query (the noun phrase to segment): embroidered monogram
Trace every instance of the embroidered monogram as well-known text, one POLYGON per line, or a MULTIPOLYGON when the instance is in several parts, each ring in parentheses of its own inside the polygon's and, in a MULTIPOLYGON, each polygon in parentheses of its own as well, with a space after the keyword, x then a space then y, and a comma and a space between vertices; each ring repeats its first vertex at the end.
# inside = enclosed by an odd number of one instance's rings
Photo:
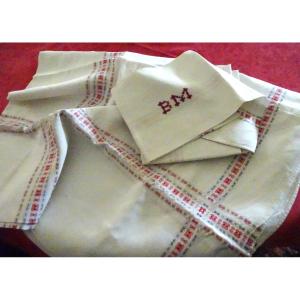
POLYGON ((180 96, 176 95, 171 95, 169 100, 160 101, 158 104, 158 106, 160 106, 163 114, 166 114, 172 110, 172 103, 173 101, 173 105, 175 106, 179 106, 181 103, 185 102, 186 99, 191 99, 193 95, 188 92, 188 88, 183 88, 182 92, 180 96), (171 103, 171 99, 172 101, 171 103))

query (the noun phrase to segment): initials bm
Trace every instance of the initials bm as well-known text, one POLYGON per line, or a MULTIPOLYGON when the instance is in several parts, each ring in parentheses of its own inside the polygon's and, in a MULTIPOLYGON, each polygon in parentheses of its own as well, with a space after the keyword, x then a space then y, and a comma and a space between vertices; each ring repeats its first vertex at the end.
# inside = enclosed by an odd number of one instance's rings
POLYGON ((174 106, 178 106, 182 103, 185 102, 186 99, 190 99, 192 98, 192 94, 189 93, 187 88, 183 88, 182 92, 180 96, 176 95, 172 95, 171 94, 169 102, 168 100, 160 101, 158 104, 158 106, 160 106, 163 114, 166 114, 172 110, 172 101, 174 106))

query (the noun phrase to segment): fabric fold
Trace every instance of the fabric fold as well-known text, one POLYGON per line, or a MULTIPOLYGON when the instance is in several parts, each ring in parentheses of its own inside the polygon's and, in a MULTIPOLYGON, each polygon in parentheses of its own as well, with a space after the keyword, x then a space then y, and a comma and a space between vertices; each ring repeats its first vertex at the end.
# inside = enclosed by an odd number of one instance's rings
POLYGON ((151 162, 151 164, 171 163, 202 160, 209 159, 218 158, 241 154, 249 151, 249 152, 254 153, 257 145, 258 132, 255 121, 253 116, 247 114, 247 119, 244 114, 237 113, 231 117, 229 121, 222 124, 213 130, 192 141, 161 157, 151 162))
MULTIPOLYGON (((189 147, 189 152, 195 146, 200 144, 193 141, 211 131, 214 131, 216 126, 232 116, 244 103, 264 97, 263 95, 245 85, 220 68, 215 67, 198 54, 192 51, 187 51, 169 63, 163 66, 141 68, 127 77, 113 88, 112 96, 140 150, 142 155, 142 160, 144 164, 152 163, 168 154, 172 155, 172 151, 182 147, 181 153, 187 143, 194 142, 189 147)), ((255 152, 255 133, 255 124, 250 125, 235 121, 231 131, 231 137, 228 141, 234 141, 232 146, 224 137, 216 142, 239 148, 238 138, 251 133, 247 140, 252 146, 239 147, 245 149, 251 148, 255 152)), ((201 143, 208 146, 203 152, 210 152, 209 143, 201 143)), ((211 140, 215 135, 207 136, 207 140, 211 140)), ((224 156, 229 155, 226 150, 224 156)), ((244 139, 240 144, 246 143, 244 139)), ((198 157, 203 160, 203 155, 198 157)), ((216 144, 211 147, 216 148, 216 144)), ((199 151, 196 146, 195 151, 199 151)), ((241 151, 233 153, 241 153, 241 151)))
POLYGON ((32 123, 25 126, 22 120, 14 119, 14 125, 7 126, 4 122, 12 122, 12 118, 6 117, 2 117, 2 125, 0 119, 1 147, 1 166, 4 172, 1 173, 0 190, 1 204, 0 223, 2 227, 27 230, 35 227, 45 209, 61 173, 67 152, 67 143, 59 112, 49 116, 37 124, 32 123), (12 188, 17 183, 17 189, 12 188), (9 159, 13 154, 14 160, 9 159))

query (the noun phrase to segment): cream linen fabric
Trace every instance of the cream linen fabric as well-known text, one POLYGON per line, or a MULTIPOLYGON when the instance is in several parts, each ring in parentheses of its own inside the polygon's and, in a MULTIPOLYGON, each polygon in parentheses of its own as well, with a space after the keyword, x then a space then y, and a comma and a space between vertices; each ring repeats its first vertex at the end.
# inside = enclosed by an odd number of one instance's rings
POLYGON ((187 51, 171 62, 163 66, 142 68, 130 75, 113 89, 112 98, 116 103, 133 137, 141 152, 143 163, 158 163, 175 162, 240 154, 242 149, 254 152, 256 147, 257 135, 255 123, 248 120, 239 119, 239 115, 234 113, 246 102, 263 97, 263 95, 245 85, 221 69, 214 66, 194 51, 187 51), (165 156, 173 150, 177 150, 169 155, 165 156), (213 129, 213 133, 205 134, 213 129), (199 139, 200 134, 204 139, 199 139))
POLYGON ((142 55, 134 53, 80 52, 46 52, 40 52, 38 70, 26 90, 9 93, 9 104, 0 118, 0 219, 2 227, 23 229, 31 240, 49 255, 62 256, 220 256, 251 255, 282 223, 294 201, 299 185, 300 98, 299 94, 250 77, 231 69, 229 65, 219 67, 248 87, 264 97, 243 103, 225 123, 218 123, 209 140, 205 135, 183 146, 183 160, 178 153, 180 147, 151 163, 143 166, 140 149, 125 122, 111 94, 112 88, 119 92, 122 86, 136 71, 168 65, 177 60, 142 55), (255 126, 257 137, 255 147, 241 152, 241 144, 247 144, 248 133, 238 139, 238 147, 233 147, 235 141, 227 141, 235 128, 240 133, 240 120, 255 126), (210 150, 218 139, 220 145, 239 150, 226 157, 223 149, 209 159, 208 146, 210 150), (191 144, 200 140, 210 144, 206 147, 198 147, 205 152, 198 155, 191 144), (189 158, 188 147, 192 147, 189 158))

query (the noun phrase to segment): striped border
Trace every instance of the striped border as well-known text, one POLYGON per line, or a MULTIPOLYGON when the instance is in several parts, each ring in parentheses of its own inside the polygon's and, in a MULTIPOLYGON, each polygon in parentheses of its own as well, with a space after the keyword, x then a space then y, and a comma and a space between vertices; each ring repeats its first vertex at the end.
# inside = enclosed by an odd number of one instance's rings
MULTIPOLYGON (((226 197, 230 191, 237 183, 243 172, 249 163, 253 153, 248 153, 237 156, 228 167, 225 172, 218 181, 220 185, 216 185, 212 190, 214 194, 213 199, 209 194, 207 198, 214 203, 218 202, 226 197), (222 193, 226 190, 226 192, 222 193)), ((273 88, 268 97, 269 103, 265 110, 262 118, 256 118, 256 124, 258 128, 258 145, 260 145, 268 132, 271 125, 279 108, 281 101, 283 101, 284 93, 282 89, 276 88, 275 92, 273 88)), ((166 252, 162 255, 167 256, 182 256, 191 247, 192 241, 196 239, 197 233, 193 234, 190 239, 185 235, 189 227, 189 223, 183 226, 179 233, 171 243, 166 252), (186 243, 181 243, 183 239, 186 243)), ((252 233, 253 238, 247 242, 251 244, 255 242, 255 238, 259 235, 262 230, 262 227, 257 227, 252 233)), ((219 221, 219 217, 215 217, 215 222, 219 221)), ((220 205, 217 207, 222 207, 226 209, 225 205, 220 205)), ((222 224, 222 226, 228 226, 227 222, 222 224)), ((255 244, 252 250, 256 248, 255 244)), ((252 251, 248 254, 251 254, 255 251, 252 251)))
MULTIPOLYGON (((192 232, 191 230, 195 224, 199 227, 199 221, 203 222, 208 230, 213 230, 217 229, 218 234, 226 232, 224 240, 228 237, 237 243, 237 248, 243 252, 253 250, 254 241, 244 228, 236 228, 241 224, 237 224, 233 219, 228 223, 228 216, 226 219, 218 212, 211 211, 207 205, 197 203, 179 187, 167 180, 162 178, 162 175, 150 168, 141 165, 138 156, 126 145, 94 125, 87 115, 83 116, 81 110, 75 122, 77 127, 90 137, 94 143, 101 144, 105 144, 109 154, 112 157, 126 168, 131 173, 144 182, 146 186, 152 190, 180 213, 193 216, 187 223, 182 231, 189 241, 184 240, 186 244, 195 238, 196 231, 192 232), (101 132, 101 137, 97 137, 101 132), (124 145, 128 148, 123 149, 124 145)), ((107 104, 114 79, 115 63, 115 59, 118 53, 110 54, 109 59, 104 58, 100 63, 96 64, 87 79, 87 96, 80 105, 93 106, 103 102, 107 104), (94 89, 91 93, 91 81, 94 76, 94 89)), ((235 184, 250 160, 253 154, 248 153, 240 155, 234 159, 232 163, 219 180, 226 176, 219 186, 217 184, 206 197, 214 204, 224 198, 235 184)), ((255 122, 259 130, 259 145, 269 129, 266 127, 269 126, 274 118, 273 114, 276 110, 282 90, 277 89, 262 118, 256 118, 247 112, 239 111, 241 117, 255 122)), ((45 187, 40 182, 31 193, 35 197, 30 209, 27 206, 26 215, 23 221, 31 224, 36 224, 39 210, 39 205, 45 200, 41 200, 45 195, 45 187)), ((46 159, 44 154, 42 160, 45 160, 44 166, 40 171, 40 180, 48 181, 50 164, 55 157, 58 162, 57 144, 55 147, 54 142, 51 138, 51 133, 48 132, 49 144, 48 152, 46 159)), ((178 252, 171 249, 167 249, 172 255, 186 252, 185 247, 180 244, 172 242, 178 252)), ((10 128, 16 131, 21 130, 21 125, 24 130, 24 124, 20 124, 24 121, 15 124, 12 121, 10 128)), ((170 175, 176 177, 183 183, 185 181, 172 171, 166 170, 170 175)), ((193 192, 200 192, 190 184, 186 183, 187 187, 190 187, 193 192)), ((226 206, 218 205, 222 210, 227 211, 226 206)), ((250 220, 245 220, 246 225, 251 225, 250 220)), ((241 218, 236 213, 231 211, 231 214, 241 218)), ((182 237, 179 236, 182 242, 182 237)))
MULTIPOLYGON (((44 140, 44 147, 42 155, 29 181, 25 190, 17 213, 15 219, 15 224, 18 226, 12 226, 13 228, 28 229, 34 228, 38 221, 45 207, 46 202, 49 200, 52 192, 58 179, 62 165, 59 160, 59 154, 60 155, 58 143, 54 126, 51 120, 48 120, 42 123, 41 128, 44 140)), ((57 121, 58 116, 57 114, 53 122, 57 121)))
POLYGON ((116 64, 123 53, 124 52, 105 52, 102 60, 94 64, 93 68, 87 79, 86 84, 86 96, 82 102, 77 106, 78 108, 87 107, 91 107, 99 105, 99 104, 106 105, 111 95, 111 90, 114 83, 115 82, 116 64))
MULTIPOLYGON (((28 182, 22 197, 14 222, 0 222, 0 226, 6 228, 22 229, 24 230, 34 228, 38 221, 41 215, 58 179, 62 165, 60 162, 58 142, 56 136, 55 130, 51 120, 46 119, 38 124, 26 119, 2 114, 0 117, 0 131, 20 133, 31 133, 40 127, 44 141, 44 148, 41 157, 28 182)), ((115 62, 122 54, 121 52, 113 53, 109 53, 109 58, 106 59, 107 54, 105 51, 103 60, 98 63, 94 63, 93 68, 86 81, 86 96, 80 105, 92 106, 107 102, 110 95, 112 86, 115 79, 115 62)), ((60 116, 58 113, 54 117, 54 124, 60 116)))
POLYGON ((220 236, 227 242, 234 243, 236 248, 242 252, 247 254, 252 251, 255 244, 252 236, 247 232, 254 231, 248 226, 243 226, 227 216, 223 216, 220 212, 213 211, 205 204, 200 204, 194 200, 178 187, 158 173, 150 166, 142 165, 139 155, 128 145, 97 126, 93 122, 86 114, 83 110, 68 110, 63 113, 72 121, 76 128, 88 136, 93 143, 99 145, 105 145, 108 154, 118 162, 135 177, 143 182, 147 188, 151 190, 168 204, 174 208, 180 213, 191 216, 220 236))

